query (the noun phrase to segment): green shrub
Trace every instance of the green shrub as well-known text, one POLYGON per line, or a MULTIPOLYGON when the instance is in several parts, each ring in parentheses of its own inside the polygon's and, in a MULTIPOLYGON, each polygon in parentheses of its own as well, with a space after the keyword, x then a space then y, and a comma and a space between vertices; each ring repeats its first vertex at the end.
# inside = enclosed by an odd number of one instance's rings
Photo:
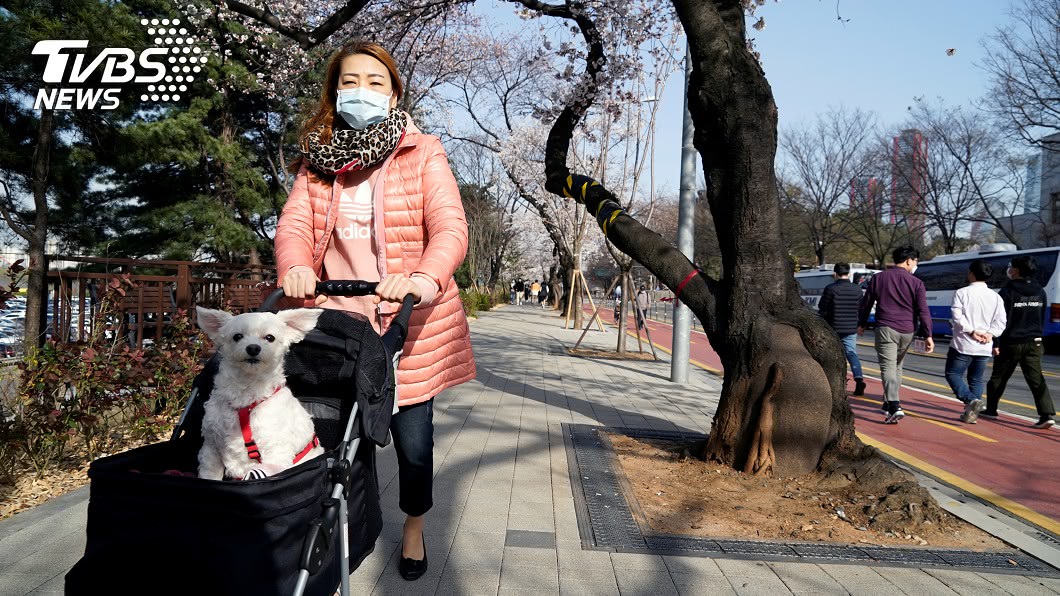
POLYGON ((476 317, 478 311, 487 311, 491 310, 493 306, 504 301, 499 300, 497 294, 490 294, 468 290, 460 290, 460 296, 465 313, 469 317, 476 317))
POLYGON ((132 349, 117 332, 108 340, 103 332, 107 318, 115 316, 115 306, 133 285, 127 278, 112 280, 100 302, 92 332, 87 340, 71 342, 48 341, 41 349, 33 350, 18 364, 21 380, 13 415, 0 429, 1 454, 13 456, 31 466, 39 476, 58 464, 74 442, 84 449, 84 456, 91 460, 130 440, 153 440, 167 431, 189 395, 194 378, 201 368, 200 358, 204 341, 184 311, 174 314, 162 340, 141 349, 132 349))

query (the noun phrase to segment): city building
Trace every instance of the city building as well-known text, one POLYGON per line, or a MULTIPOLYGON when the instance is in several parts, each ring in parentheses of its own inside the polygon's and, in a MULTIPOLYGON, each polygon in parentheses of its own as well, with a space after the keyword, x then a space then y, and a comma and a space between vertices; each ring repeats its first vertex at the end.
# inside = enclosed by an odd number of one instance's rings
POLYGON ((893 150, 891 162, 891 224, 905 223, 915 241, 922 240, 924 225, 924 196, 927 186, 927 157, 928 145, 927 140, 918 129, 906 129, 893 139, 893 150))
POLYGON ((1060 132, 1043 138, 1040 154, 1028 160, 1025 183, 1023 191, 1021 214, 1006 218, 1006 224, 1010 225, 1021 249, 1039 248, 1057 245, 1060 241, 1060 151, 1057 146, 1060 142, 1060 132))

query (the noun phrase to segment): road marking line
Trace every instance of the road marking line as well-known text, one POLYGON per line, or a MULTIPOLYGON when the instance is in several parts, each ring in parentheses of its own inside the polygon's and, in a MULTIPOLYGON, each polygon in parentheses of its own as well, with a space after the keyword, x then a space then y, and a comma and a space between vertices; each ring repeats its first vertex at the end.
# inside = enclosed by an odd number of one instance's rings
MULTIPOLYGON (((961 433, 988 443, 997 443, 997 440, 969 431, 961 427, 954 424, 944 422, 930 418, 924 415, 918 414, 907 409, 903 408, 905 414, 922 420, 926 422, 940 426, 949 430, 961 433)), ((851 399, 867 402, 878 406, 881 402, 867 398, 851 396, 851 399)))
MULTIPOLYGON (((947 391, 952 391, 949 386, 936 383, 924 380, 903 373, 903 381, 914 381, 926 385, 943 389, 947 391)), ((1036 407, 1013 401, 1002 398, 999 402, 1036 411, 1036 407)), ((882 374, 882 371, 879 369, 863 365, 863 369, 882 374)))
POLYGON ((861 433, 856 433, 862 442, 874 447, 889 456, 974 496, 1044 529, 1056 534, 1060 533, 1060 523, 1019 503, 995 493, 987 489, 935 466, 916 457, 871 438, 861 433))

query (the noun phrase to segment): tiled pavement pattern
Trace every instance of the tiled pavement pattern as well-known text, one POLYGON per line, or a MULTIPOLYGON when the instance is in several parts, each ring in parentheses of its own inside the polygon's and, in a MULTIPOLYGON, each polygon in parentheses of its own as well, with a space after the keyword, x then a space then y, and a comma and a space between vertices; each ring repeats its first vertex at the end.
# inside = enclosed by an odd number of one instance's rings
MULTIPOLYGON (((442 393, 435 405, 435 507, 429 514, 426 535, 430 569, 418 582, 404 582, 397 573, 402 515, 397 508, 396 461, 391 447, 380 451, 380 477, 386 526, 376 548, 351 577, 353 594, 395 595, 418 594, 590 594, 613 595, 718 594, 844 594, 893 596, 903 594, 1060 594, 1060 579, 944 570, 837 564, 783 563, 696 557, 679 557, 582 550, 560 424, 564 422, 706 432, 720 391, 719 380, 696 369, 688 386, 681 388, 668 383, 669 362, 648 363, 593 360, 564 356, 556 347, 574 344, 581 331, 562 329, 562 320, 531 307, 508 307, 480 315, 470 326, 479 370, 478 380, 442 393)), ((83 546, 87 491, 81 490, 0 523, 0 595, 61 594, 64 573, 77 559, 83 546)), ((590 346, 612 347, 617 334, 592 332, 586 337, 590 346)), ((160 581, 167 573, 184 572, 177 561, 160 564, 160 581)))

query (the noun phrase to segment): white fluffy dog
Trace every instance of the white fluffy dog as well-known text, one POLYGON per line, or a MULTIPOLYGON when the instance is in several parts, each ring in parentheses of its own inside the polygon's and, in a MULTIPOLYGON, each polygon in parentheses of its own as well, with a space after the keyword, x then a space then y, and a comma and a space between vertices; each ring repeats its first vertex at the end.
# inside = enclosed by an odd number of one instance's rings
POLYGON ((252 470, 257 470, 257 477, 278 471, 323 453, 315 434, 311 417, 287 387, 283 369, 283 361, 290 345, 299 341, 314 327, 321 312, 317 309, 295 309, 272 313, 248 313, 236 316, 225 312, 197 307, 198 324, 214 343, 221 359, 210 398, 206 403, 202 430, 204 443, 199 453, 198 477, 217 480, 225 478, 245 479, 252 470))

